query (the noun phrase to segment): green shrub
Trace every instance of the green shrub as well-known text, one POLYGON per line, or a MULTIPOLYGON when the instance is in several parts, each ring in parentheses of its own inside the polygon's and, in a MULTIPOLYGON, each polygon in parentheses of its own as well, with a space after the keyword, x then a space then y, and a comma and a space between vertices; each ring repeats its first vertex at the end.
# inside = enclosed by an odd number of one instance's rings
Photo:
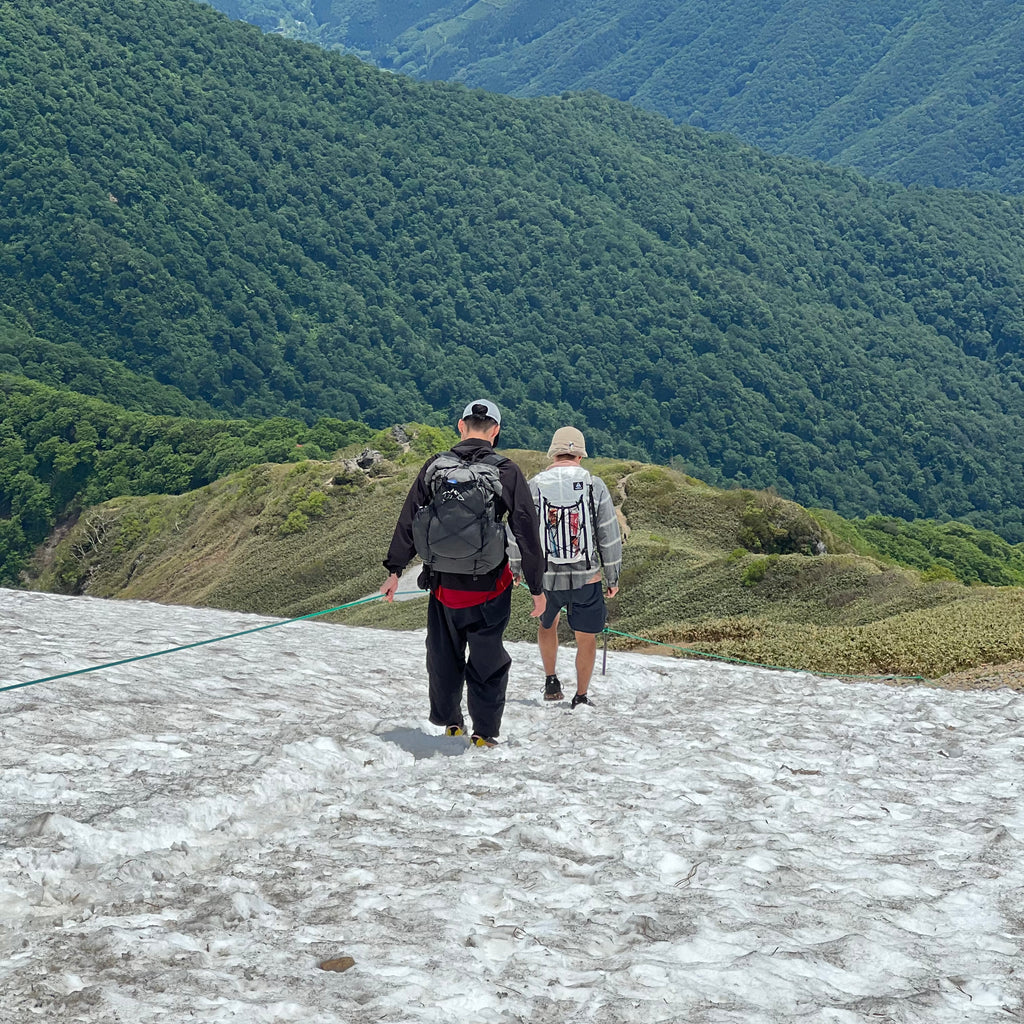
POLYGON ((741 584, 745 587, 755 587, 764 580, 769 570, 777 559, 777 554, 772 556, 754 559, 745 568, 741 576, 741 584))
POLYGON ((923 581, 932 581, 941 580, 958 581, 958 577, 952 566, 936 563, 921 572, 921 577, 923 581))
POLYGON ((304 532, 308 529, 310 520, 306 514, 298 509, 294 509, 288 515, 280 527, 278 531, 282 536, 286 536, 304 532))
POLYGON ((743 546, 752 552, 770 554, 788 554, 792 553, 813 554, 819 544, 824 545, 823 532, 817 523, 805 510, 770 493, 754 494, 741 492, 749 495, 740 518, 740 528, 737 538, 743 546))

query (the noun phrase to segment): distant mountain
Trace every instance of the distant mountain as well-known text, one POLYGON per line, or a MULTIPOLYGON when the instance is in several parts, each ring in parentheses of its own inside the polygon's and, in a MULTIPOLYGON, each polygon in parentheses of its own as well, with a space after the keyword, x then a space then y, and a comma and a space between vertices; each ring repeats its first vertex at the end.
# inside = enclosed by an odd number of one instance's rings
POLYGON ((872 0, 847 4, 832 0, 599 0, 418 0, 210 0, 215 7, 267 29, 353 52, 381 66, 422 78, 460 80, 477 87, 526 97, 590 88, 701 128, 731 132, 769 151, 812 157, 904 183, 1024 192, 1024 5, 997 0, 968 4, 947 0, 872 0))
MULTIPOLYGON (((221 415, 358 420, 376 428, 413 420, 450 426, 468 398, 486 392, 506 407, 504 443, 541 449, 554 426, 576 422, 597 453, 676 464, 707 481, 776 488, 788 497, 847 513, 962 519, 1024 541, 1021 477, 1024 447, 1024 201, 1004 196, 904 189, 817 164, 765 153, 593 94, 527 101, 384 73, 356 60, 266 34, 185 0, 7 0, 0 15, 0 316, 53 348, 20 358, 15 347, 2 362, 11 371, 101 397, 108 385, 123 403, 136 378, 155 382, 141 410, 214 409, 221 415)), ((63 428, 75 444, 72 415, 63 428)))

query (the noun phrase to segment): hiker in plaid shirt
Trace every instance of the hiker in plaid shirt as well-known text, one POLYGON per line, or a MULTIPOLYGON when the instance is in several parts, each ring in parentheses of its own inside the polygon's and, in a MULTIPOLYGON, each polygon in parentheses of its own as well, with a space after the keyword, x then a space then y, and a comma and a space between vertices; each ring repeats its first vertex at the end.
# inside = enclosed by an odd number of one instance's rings
MULTIPOLYGON (((563 700, 562 688, 556 672, 559 618, 563 607, 576 639, 576 692, 570 706, 591 705, 588 690, 596 658, 597 636, 603 631, 607 616, 603 586, 607 585, 609 599, 618 593, 622 554, 621 530, 608 486, 580 465, 587 454, 583 433, 569 425, 554 432, 548 451, 552 464, 529 481, 539 520, 541 544, 545 560, 543 586, 547 604, 539 623, 538 644, 545 671, 544 700, 563 700)), ((510 560, 513 573, 517 578, 521 568, 515 547, 510 543, 510 560)))

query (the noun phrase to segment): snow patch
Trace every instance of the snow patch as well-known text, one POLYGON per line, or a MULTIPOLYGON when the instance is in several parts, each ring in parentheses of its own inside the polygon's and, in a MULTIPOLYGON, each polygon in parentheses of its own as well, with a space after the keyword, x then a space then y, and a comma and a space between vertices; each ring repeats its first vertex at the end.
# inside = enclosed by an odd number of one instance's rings
MULTIPOLYGON (((732 1024, 996 1021, 1024 1015, 1024 804, 1021 799, 1024 703, 1016 693, 852 685, 786 672, 615 653, 591 687, 600 704, 583 715, 543 704, 541 664, 533 645, 510 645, 514 660, 501 747, 482 753, 427 723, 422 636, 308 622, 0 695, 0 1021, 21 1024, 44 1019, 152 1024, 189 1020, 350 1024, 465 1021, 732 1024), (341 974, 320 970, 319 963, 348 955, 355 965, 341 974)), ((16 682, 206 639, 271 621, 235 613, 0 591, 0 679, 16 682)))

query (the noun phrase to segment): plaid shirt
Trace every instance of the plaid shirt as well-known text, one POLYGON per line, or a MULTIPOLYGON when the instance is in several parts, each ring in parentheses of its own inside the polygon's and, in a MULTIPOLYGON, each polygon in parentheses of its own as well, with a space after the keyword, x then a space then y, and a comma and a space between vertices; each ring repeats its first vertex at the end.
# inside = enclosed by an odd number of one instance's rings
MULTIPOLYGON (((596 526, 597 546, 598 550, 592 553, 590 569, 584 560, 578 563, 550 565, 543 575, 543 587, 545 591, 578 589, 588 583, 603 569, 605 581, 608 587, 618 586, 622 557, 622 542, 620 528, 613 501, 607 486, 599 477, 593 476, 593 495, 597 521, 596 526)), ((520 554, 514 540, 510 535, 508 549, 511 568, 514 575, 519 576, 521 568, 520 554)), ((539 487, 533 478, 528 482, 539 515, 541 500, 539 487)))

